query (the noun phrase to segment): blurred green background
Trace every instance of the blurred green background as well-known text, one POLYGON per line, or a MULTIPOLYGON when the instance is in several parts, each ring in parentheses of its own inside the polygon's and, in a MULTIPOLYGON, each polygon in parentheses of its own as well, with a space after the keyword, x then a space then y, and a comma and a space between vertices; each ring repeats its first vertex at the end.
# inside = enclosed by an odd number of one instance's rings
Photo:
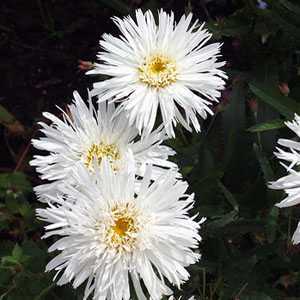
POLYGON ((1 78, 0 101, 0 258, 0 300, 82 299, 82 290, 74 291, 71 286, 57 287, 52 282, 53 274, 44 274, 44 267, 51 257, 47 252, 48 245, 40 239, 43 233, 42 224, 35 219, 34 209, 42 205, 36 201, 31 187, 42 183, 28 163, 34 153, 30 143, 31 138, 39 136, 37 122, 42 119, 41 111, 49 111, 61 115, 55 105, 65 108, 70 101, 74 88, 86 96, 86 89, 92 85, 93 78, 84 75, 86 64, 77 60, 94 61, 98 48, 98 41, 104 32, 117 33, 110 19, 113 15, 121 16, 133 13, 135 8, 173 10, 177 19, 184 13, 193 12, 194 17, 207 22, 207 27, 212 31, 214 40, 223 42, 223 53, 227 64, 225 69, 230 78, 218 104, 214 106, 215 115, 203 122, 201 134, 189 134, 181 128, 177 128, 177 138, 168 142, 178 153, 175 158, 196 197, 195 212, 208 218, 201 232, 203 240, 199 248, 203 255, 199 264, 190 266, 191 278, 176 295, 181 295, 183 300, 195 294, 199 299, 267 300, 276 299, 300 300, 300 246, 291 244, 291 237, 300 218, 300 207, 279 210, 273 205, 283 198, 283 193, 268 190, 267 183, 285 174, 273 154, 278 137, 293 137, 282 122, 293 118, 295 112, 300 113, 300 0, 268 0, 264 1, 248 0, 185 0, 127 0, 88 0, 84 1, 48 0, 1 0, 0 5, 0 68, 1 78))

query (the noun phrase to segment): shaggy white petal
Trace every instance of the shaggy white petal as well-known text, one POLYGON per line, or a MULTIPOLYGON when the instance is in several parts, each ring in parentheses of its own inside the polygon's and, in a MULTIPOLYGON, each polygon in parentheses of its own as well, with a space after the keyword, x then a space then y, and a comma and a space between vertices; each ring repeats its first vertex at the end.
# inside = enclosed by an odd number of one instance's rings
POLYGON ((219 61, 221 43, 207 44, 212 35, 198 21, 192 22, 192 14, 182 17, 176 25, 173 13, 168 14, 162 10, 158 12, 158 23, 156 23, 154 17, 149 10, 143 14, 141 10, 137 10, 135 20, 129 16, 122 19, 114 18, 114 22, 122 33, 118 38, 105 33, 100 43, 101 50, 98 55, 99 63, 87 74, 102 74, 112 77, 104 81, 95 83, 92 95, 99 95, 99 102, 108 99, 112 101, 121 101, 121 107, 126 112, 131 124, 135 124, 139 131, 148 134, 152 131, 159 108, 163 123, 169 137, 175 137, 174 127, 180 122, 186 129, 191 131, 190 123, 196 131, 200 131, 200 126, 197 115, 205 119, 207 115, 213 113, 209 107, 213 101, 217 101, 221 91, 224 87, 227 76, 220 69, 225 63, 219 61))
MULTIPOLYGON (((279 139, 278 144, 284 147, 284 150, 278 147, 276 148, 277 152, 273 153, 278 157, 282 164, 289 174, 280 178, 276 181, 270 183, 269 187, 272 189, 284 190, 287 196, 279 203, 275 205, 279 207, 288 207, 300 204, 300 173, 299 169, 300 161, 300 142, 287 139, 279 139), (288 162, 288 165, 284 164, 288 162), (284 161, 285 163, 281 162, 284 161)), ((296 113, 293 121, 289 121, 285 123, 290 129, 296 133, 298 140, 300 136, 300 118, 296 113)), ((300 226, 299 224, 296 230, 292 239, 295 244, 300 243, 300 226)))
MULTIPOLYGON (((109 156, 116 171, 125 167, 132 161, 135 166, 137 175, 143 176, 146 164, 154 164, 152 176, 156 178, 167 169, 177 170, 176 164, 168 161, 168 157, 175 154, 173 150, 166 146, 161 145, 166 135, 161 127, 154 131, 149 135, 139 139, 137 128, 129 125, 129 121, 122 113, 118 113, 113 103, 99 103, 97 109, 92 103, 91 94, 86 105, 77 92, 74 92, 74 103, 68 106, 68 110, 62 113, 62 120, 50 113, 44 113, 44 117, 50 121, 50 125, 40 122, 44 136, 38 139, 32 141, 34 147, 40 150, 47 151, 46 155, 36 155, 30 164, 35 167, 41 178, 53 182, 35 188, 40 200, 42 200, 49 195, 55 196, 57 192, 57 185, 61 185, 66 181, 70 180, 72 174, 78 166, 84 165, 91 170, 94 159, 101 163, 102 157, 109 156)), ((152 115, 150 122, 154 123, 152 115)))
POLYGON ((36 210, 38 218, 50 224, 45 227, 46 232, 44 238, 55 235, 60 238, 49 248, 50 252, 58 250, 59 254, 48 263, 45 271, 56 270, 58 279, 57 284, 61 285, 72 281, 74 289, 86 282, 85 299, 93 293, 93 299, 124 300, 130 300, 129 280, 131 280, 139 299, 145 299, 160 300, 163 295, 172 295, 169 285, 179 286, 190 278, 186 267, 199 259, 200 255, 194 252, 198 247, 198 243, 201 239, 198 233, 202 221, 198 222, 188 216, 188 212, 193 206, 193 195, 186 195, 188 184, 176 178, 176 173, 171 170, 152 181, 152 165, 147 165, 144 178, 138 183, 134 171, 125 171, 113 172, 109 161, 105 159, 95 174, 91 174, 82 165, 74 176, 78 184, 62 187, 62 194, 51 198, 46 208, 36 210))
POLYGON ((292 240, 294 244, 298 244, 300 241, 300 223, 299 221, 297 228, 294 233, 292 239, 292 240))

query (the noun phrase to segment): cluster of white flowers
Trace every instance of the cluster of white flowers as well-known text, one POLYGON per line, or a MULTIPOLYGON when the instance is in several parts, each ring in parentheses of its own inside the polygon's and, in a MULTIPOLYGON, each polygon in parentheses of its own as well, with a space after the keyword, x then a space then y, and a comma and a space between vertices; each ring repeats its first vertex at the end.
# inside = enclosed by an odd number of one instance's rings
POLYGON ((44 151, 44 155, 36 155, 31 163, 46 183, 35 188, 39 200, 46 203, 46 208, 37 209, 37 217, 46 222, 44 239, 56 235, 59 239, 49 248, 50 252, 58 250, 59 254, 52 259, 46 267, 46 271, 55 270, 58 285, 72 282, 74 289, 86 282, 84 299, 90 297, 99 300, 129 300, 131 296, 131 286, 138 299, 160 300, 164 295, 172 295, 171 284, 179 287, 190 277, 186 267, 200 260, 198 245, 201 238, 198 232, 204 219, 195 221, 196 216, 188 216, 194 202, 194 196, 186 193, 188 186, 182 179, 176 164, 167 159, 176 153, 162 142, 170 137, 175 137, 174 127, 179 122, 189 131, 193 127, 199 132, 200 126, 197 115, 204 119, 213 112, 208 106, 220 96, 226 76, 220 69, 225 62, 218 62, 221 44, 217 43, 206 45, 211 36, 198 21, 191 23, 192 15, 184 16, 175 24, 174 15, 162 11, 158 12, 158 24, 149 10, 144 15, 141 10, 136 10, 136 20, 130 17, 113 19, 122 34, 118 37, 104 35, 100 43, 103 50, 98 54, 99 62, 90 73, 108 75, 110 79, 95 83, 86 103, 75 91, 73 103, 63 112, 61 119, 49 113, 43 113, 48 122, 41 122, 43 137, 33 140, 34 147, 44 151))

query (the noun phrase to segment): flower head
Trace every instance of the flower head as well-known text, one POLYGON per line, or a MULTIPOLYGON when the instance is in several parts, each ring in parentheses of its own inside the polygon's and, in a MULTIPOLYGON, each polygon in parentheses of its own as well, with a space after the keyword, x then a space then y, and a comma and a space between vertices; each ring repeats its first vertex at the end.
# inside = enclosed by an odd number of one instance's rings
POLYGON ((50 193, 53 195, 57 190, 57 186, 70 179, 70 175, 79 165, 83 165, 92 173, 96 162, 99 166, 104 158, 108 159, 113 169, 118 171, 126 167, 131 163, 135 167, 137 175, 143 176, 146 164, 150 163, 154 165, 153 170, 153 178, 157 177, 168 168, 177 169, 176 164, 168 161, 168 156, 175 154, 169 147, 161 145, 166 136, 164 132, 160 129, 153 132, 148 136, 143 138, 138 138, 138 130, 130 125, 124 114, 116 114, 114 103, 101 103, 95 108, 89 95, 88 105, 86 105, 77 92, 74 92, 74 103, 69 106, 68 113, 64 112, 62 120, 49 113, 43 113, 44 117, 51 121, 51 126, 41 121, 42 131, 45 136, 31 141, 36 149, 48 151, 46 155, 36 155, 30 164, 36 167, 37 171, 41 174, 41 178, 52 182, 59 181, 50 185, 43 185, 36 188, 37 193, 41 196, 50 193))
POLYGON ((60 252, 46 267, 46 271, 55 270, 60 278, 56 284, 60 285, 72 281, 75 289, 86 280, 85 299, 93 292, 93 299, 130 300, 129 279, 133 284, 138 299, 146 299, 141 284, 141 280, 152 300, 159 300, 164 295, 168 295, 172 293, 166 282, 179 286, 190 277, 185 268, 199 259, 200 255, 194 252, 201 238, 198 234, 199 224, 187 215, 193 204, 193 195, 186 195, 187 183, 176 179, 176 174, 171 170, 152 182, 152 166, 147 166, 144 178, 137 184, 135 172, 127 171, 114 172, 108 159, 104 159, 99 171, 96 167, 95 174, 91 174, 81 165, 74 177, 81 182, 77 185, 64 186, 61 195, 51 198, 47 208, 37 210, 38 218, 50 224, 45 227, 46 231, 45 238, 55 235, 60 239, 50 247, 49 251, 59 250, 60 252))
POLYGON ((130 125, 135 123, 140 132, 150 133, 154 126, 157 113, 159 107, 163 123, 169 136, 175 136, 174 127, 178 122, 191 131, 190 122, 197 131, 201 130, 197 114, 204 118, 213 113, 209 106, 212 101, 217 101, 224 86, 226 75, 219 68, 223 66, 225 62, 217 62, 221 44, 217 43, 206 45, 211 36, 198 22, 191 23, 192 15, 183 16, 176 25, 173 13, 169 14, 161 10, 158 15, 158 23, 155 22, 154 17, 149 10, 144 15, 141 10, 136 10, 136 21, 129 17, 123 19, 113 18, 121 33, 120 38, 105 34, 100 42, 102 49, 98 56, 100 62, 87 74, 103 74, 112 77, 106 81, 94 83, 93 94, 100 96, 99 102, 108 99, 112 101, 121 101, 121 109, 125 110, 130 120, 130 125))
MULTIPOLYGON (((289 139, 279 139, 277 143, 285 148, 283 149, 277 147, 277 152, 274 153, 279 159, 289 174, 281 178, 276 181, 270 183, 269 187, 272 189, 284 190, 287 195, 286 198, 276 205, 279 207, 289 207, 295 205, 300 204, 300 172, 299 168, 300 162, 300 142, 289 139), (285 162, 289 164, 283 163, 285 162)), ((296 134, 299 139, 300 135, 300 118, 296 113, 293 121, 286 122, 286 125, 296 134)), ((297 229, 294 234, 293 241, 295 244, 300 242, 300 223, 297 229)))

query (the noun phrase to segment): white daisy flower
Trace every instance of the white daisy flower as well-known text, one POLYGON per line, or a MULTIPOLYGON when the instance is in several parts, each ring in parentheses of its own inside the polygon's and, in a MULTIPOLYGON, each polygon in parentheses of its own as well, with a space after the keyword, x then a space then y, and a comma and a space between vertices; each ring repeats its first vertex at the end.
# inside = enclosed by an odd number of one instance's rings
POLYGON ((141 10, 136 10, 136 21, 129 16, 123 19, 113 18, 114 22, 121 31, 121 35, 117 37, 108 34, 104 34, 100 44, 103 50, 98 54, 99 62, 88 74, 101 74, 110 76, 110 79, 95 83, 92 93, 100 96, 99 102, 108 99, 122 102, 120 109, 126 110, 131 125, 135 123, 140 132, 150 133, 154 126, 158 109, 160 108, 163 123, 169 136, 174 137, 174 126, 179 122, 187 129, 191 131, 190 122, 196 131, 200 131, 200 125, 197 119, 197 113, 204 119, 213 112, 209 107, 212 101, 217 101, 221 91, 224 87, 226 75, 219 69, 226 63, 217 61, 220 54, 221 43, 206 45, 212 35, 198 21, 192 22, 192 14, 182 17, 179 22, 175 23, 173 13, 169 14, 161 10, 158 15, 158 23, 156 23, 154 17, 149 10, 144 15, 141 10))
MULTIPOLYGON (((284 166, 288 173, 289 174, 281 178, 276 181, 270 183, 269 187, 272 189, 284 190, 287 195, 286 198, 276 205, 281 208, 284 207, 289 207, 295 205, 300 204, 300 170, 298 166, 300 165, 300 142, 289 139, 279 139, 278 144, 284 147, 285 151, 277 146, 277 152, 273 153, 281 160, 280 164, 284 166), (289 164, 283 163, 285 162, 289 164)), ((288 122, 284 122, 293 132, 295 132, 298 138, 300 137, 300 117, 295 113, 295 120, 288 122)), ((300 222, 294 234, 292 239, 295 244, 300 243, 300 222)))
POLYGON ((63 116, 62 120, 50 113, 43 113, 44 117, 51 121, 50 126, 43 122, 39 123, 45 136, 32 141, 34 147, 40 150, 48 151, 45 155, 36 155, 31 162, 43 179, 51 181, 59 181, 52 185, 43 185, 36 188, 37 195, 42 195, 46 193, 56 194, 57 186, 69 179, 73 169, 82 164, 92 172, 93 170, 93 161, 95 160, 100 164, 103 158, 108 158, 112 166, 116 171, 128 166, 128 162, 133 159, 136 169, 137 175, 142 176, 147 163, 153 164, 153 179, 158 176, 168 168, 177 170, 176 164, 167 160, 169 156, 176 153, 168 147, 161 145, 166 136, 164 132, 159 129, 155 131, 148 136, 140 139, 138 137, 138 130, 130 125, 126 117, 122 114, 115 115, 115 108, 113 103, 100 103, 97 109, 93 106, 90 94, 88 105, 85 104, 77 92, 74 92, 74 103, 68 107, 68 112, 63 112, 63 116))
POLYGON ((60 250, 59 254, 48 263, 45 271, 56 270, 56 277, 60 277, 57 284, 62 285, 72 281, 74 289, 86 281, 84 300, 93 292, 93 299, 126 300, 130 299, 130 292, 129 281, 133 283, 135 292, 140 300, 146 299, 145 293, 149 295, 152 300, 159 300, 164 295, 171 295, 172 292, 168 285, 173 284, 179 286, 189 278, 189 274, 185 268, 199 259, 200 255, 193 251, 198 247, 198 243, 201 239, 198 233, 202 220, 198 223, 188 216, 188 212, 194 205, 193 195, 187 195, 186 191, 188 186, 186 182, 176 179, 176 174, 172 171, 168 171, 156 180, 151 182, 152 165, 147 166, 145 175, 136 189, 135 172, 113 172, 109 162, 105 159, 100 166, 100 172, 97 167, 93 176, 84 167, 78 168, 78 173, 74 175, 80 183, 80 187, 71 185, 64 188, 62 196, 52 197, 47 208, 37 210, 37 217, 47 222, 45 238, 55 235, 61 238, 49 248, 50 252, 60 250))

